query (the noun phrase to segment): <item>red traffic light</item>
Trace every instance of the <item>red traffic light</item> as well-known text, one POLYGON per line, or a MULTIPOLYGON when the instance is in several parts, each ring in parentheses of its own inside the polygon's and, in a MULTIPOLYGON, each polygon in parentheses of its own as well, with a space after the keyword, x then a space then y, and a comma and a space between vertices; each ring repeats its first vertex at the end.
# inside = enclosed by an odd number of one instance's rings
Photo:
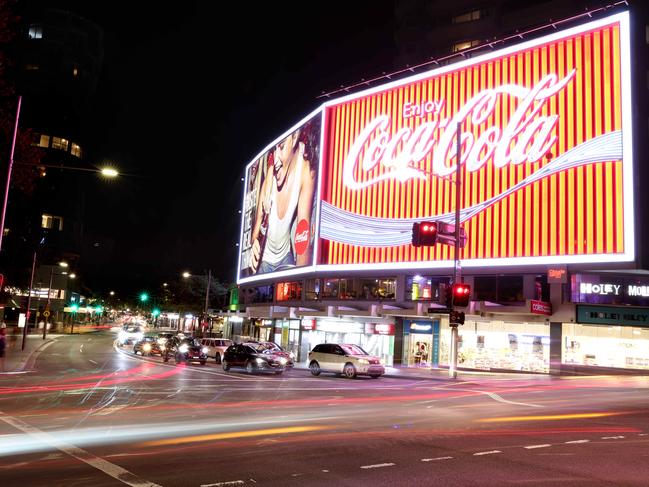
POLYGON ((471 292, 470 285, 462 283, 458 283, 453 285, 452 297, 453 297, 452 305, 455 307, 465 307, 469 305, 471 292))
POLYGON ((436 245, 438 233, 437 222, 432 222, 429 221, 425 222, 417 222, 413 223, 412 234, 412 245, 416 247, 425 246, 431 246, 436 245))

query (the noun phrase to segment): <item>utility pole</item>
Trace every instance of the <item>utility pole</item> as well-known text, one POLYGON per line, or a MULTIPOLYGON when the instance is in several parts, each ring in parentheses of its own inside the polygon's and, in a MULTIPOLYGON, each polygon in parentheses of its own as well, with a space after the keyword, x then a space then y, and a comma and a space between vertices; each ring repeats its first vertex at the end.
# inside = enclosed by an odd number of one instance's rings
POLYGON ((35 270, 37 255, 36 249, 33 254, 33 261, 31 275, 29 291, 27 303, 27 307, 25 325, 23 331, 22 345, 21 350, 24 350, 25 346, 27 333, 29 325, 29 316, 30 312, 31 300, 35 270))
MULTIPOLYGON (((454 255, 454 261, 453 284, 458 283, 461 279, 461 269, 459 261, 460 239, 460 212, 462 184, 461 167, 461 123, 458 122, 456 132, 456 171, 455 184, 456 188, 455 209, 455 232, 454 255)), ((449 364, 449 377, 453 379, 457 378, 458 337, 458 323, 450 322, 451 334, 451 338, 449 364)), ((451 300, 451 304, 449 317, 455 315, 453 305, 451 300)))
POLYGON ((211 269, 208 269, 207 274, 207 282, 205 299, 204 310, 204 318, 206 324, 208 320, 209 298, 210 291, 211 285, 211 269))
MULTIPOLYGON (((48 289, 48 295, 45 310, 47 313, 50 313, 51 291, 54 273, 53 272, 54 268, 55 267, 51 266, 50 273, 48 289)), ((43 340, 47 339, 46 338, 47 327, 48 325, 49 314, 45 318, 43 332, 43 340)))

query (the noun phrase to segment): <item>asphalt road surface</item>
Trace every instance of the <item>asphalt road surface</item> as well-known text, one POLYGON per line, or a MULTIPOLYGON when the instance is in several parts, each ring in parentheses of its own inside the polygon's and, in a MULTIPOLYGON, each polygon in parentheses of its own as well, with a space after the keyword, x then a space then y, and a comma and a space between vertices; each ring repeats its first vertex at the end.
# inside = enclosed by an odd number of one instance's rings
POLYGON ((519 376, 448 379, 362 378, 351 380, 325 374, 314 378, 305 370, 289 370, 283 375, 249 375, 242 371, 223 372, 219 364, 181 366, 162 363, 159 358, 141 358, 113 347, 114 334, 107 333, 61 337, 40 354, 33 370, 17 375, 0 374, 0 485, 5 486, 288 486, 457 486, 577 486, 649 486, 649 377, 523 378, 519 376))

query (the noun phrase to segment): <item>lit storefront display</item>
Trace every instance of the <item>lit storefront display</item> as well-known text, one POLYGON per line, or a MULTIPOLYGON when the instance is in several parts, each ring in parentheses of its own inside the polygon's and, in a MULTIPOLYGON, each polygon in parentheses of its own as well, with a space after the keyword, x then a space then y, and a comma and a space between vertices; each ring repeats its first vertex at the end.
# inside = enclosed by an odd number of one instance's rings
POLYGON ((436 367, 439 363, 440 331, 440 320, 404 320, 404 328, 403 355, 402 364, 411 367, 436 367))

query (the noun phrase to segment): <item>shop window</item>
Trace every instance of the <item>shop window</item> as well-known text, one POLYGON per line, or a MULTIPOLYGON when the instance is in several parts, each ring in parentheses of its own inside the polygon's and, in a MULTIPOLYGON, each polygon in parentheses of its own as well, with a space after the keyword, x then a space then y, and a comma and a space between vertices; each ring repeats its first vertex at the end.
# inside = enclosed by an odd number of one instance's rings
POLYGON ((440 290, 441 286, 449 286, 451 281, 447 278, 443 278, 427 276, 414 275, 416 276, 409 276, 406 280, 406 298, 415 301, 419 300, 440 302, 440 290))
POLYGON ((338 283, 339 285, 338 279, 324 279, 324 284, 322 290, 322 297, 326 299, 326 298, 331 299, 338 299, 338 283))
POLYGON ((295 281, 293 282, 285 282, 276 284, 276 301, 290 301, 301 300, 302 286, 301 281, 295 281))
POLYGON ((339 279, 339 291, 338 293, 339 299, 356 299, 357 293, 354 287, 354 283, 353 279, 339 279))

